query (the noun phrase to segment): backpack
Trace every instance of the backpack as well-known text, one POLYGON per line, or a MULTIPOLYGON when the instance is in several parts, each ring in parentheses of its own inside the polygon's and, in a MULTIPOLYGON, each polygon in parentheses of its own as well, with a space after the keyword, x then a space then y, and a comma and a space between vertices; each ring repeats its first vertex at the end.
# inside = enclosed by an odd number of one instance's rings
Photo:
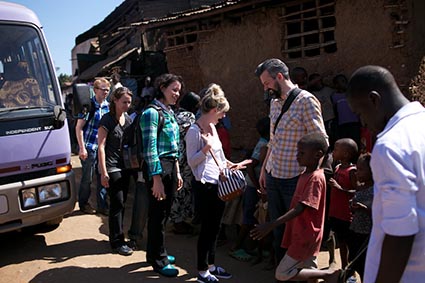
MULTIPOLYGON (((132 122, 124 131, 121 146, 121 150, 125 169, 141 170, 143 163, 143 153, 142 132, 140 126, 140 119, 143 113, 138 113, 132 122)), ((164 117, 162 108, 154 104, 150 104, 144 109, 153 108, 158 111, 159 117, 158 123, 158 127, 157 136, 160 133, 164 125, 164 117)))
POLYGON ((91 104, 88 117, 84 125, 83 129, 84 133, 88 127, 90 121, 95 115, 96 109, 97 111, 96 106, 93 100, 91 100, 91 104))

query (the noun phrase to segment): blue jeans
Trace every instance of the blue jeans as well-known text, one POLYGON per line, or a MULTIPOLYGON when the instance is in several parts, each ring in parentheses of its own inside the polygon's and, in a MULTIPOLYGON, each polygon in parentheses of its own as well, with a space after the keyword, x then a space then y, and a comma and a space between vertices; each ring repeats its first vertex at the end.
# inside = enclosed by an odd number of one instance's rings
POLYGON ((88 156, 86 160, 82 160, 80 159, 82 167, 82 174, 80 184, 78 197, 79 207, 82 208, 87 204, 90 197, 91 191, 91 185, 93 177, 93 174, 96 174, 97 186, 96 185, 97 209, 108 209, 107 198, 107 193, 106 189, 101 186, 100 175, 97 169, 97 152, 92 150, 87 150, 88 156))
MULTIPOLYGON (((267 173, 266 178, 266 187, 268 202, 268 211, 271 222, 275 220, 286 213, 289 210, 292 198, 296 188, 296 186, 299 176, 289 179, 283 179, 272 177, 271 174, 267 173)), ((273 244, 274 248, 276 252, 276 256, 277 262, 280 262, 286 252, 285 249, 281 248, 281 244, 283 237, 285 226, 281 225, 274 229, 273 232, 274 237, 273 244)))

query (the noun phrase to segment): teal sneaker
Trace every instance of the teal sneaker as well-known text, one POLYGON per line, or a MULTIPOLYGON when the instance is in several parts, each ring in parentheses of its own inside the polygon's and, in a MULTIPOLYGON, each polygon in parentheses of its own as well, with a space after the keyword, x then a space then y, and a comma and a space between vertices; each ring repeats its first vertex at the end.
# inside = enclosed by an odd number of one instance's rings
POLYGON ((173 265, 169 264, 162 268, 154 268, 154 271, 164 276, 169 277, 175 277, 177 276, 179 272, 173 265))

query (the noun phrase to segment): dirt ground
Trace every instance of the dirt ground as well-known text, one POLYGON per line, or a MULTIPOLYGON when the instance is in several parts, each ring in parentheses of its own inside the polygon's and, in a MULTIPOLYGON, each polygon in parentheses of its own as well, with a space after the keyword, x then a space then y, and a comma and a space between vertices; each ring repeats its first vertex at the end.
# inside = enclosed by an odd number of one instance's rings
MULTIPOLYGON (((74 212, 66 217, 58 228, 49 232, 38 231, 26 232, 15 232, 0 235, 0 282, 100 282, 104 283, 113 282, 196 282, 196 249, 197 235, 176 235, 169 230, 166 235, 167 247, 168 252, 177 258, 176 266, 180 272, 178 278, 165 278, 152 271, 151 267, 145 262, 145 250, 135 251, 133 255, 128 257, 112 254, 108 242, 108 220, 106 216, 80 214, 77 204, 74 212)), ((228 280, 221 279, 221 282, 274 282, 274 272, 264 270, 265 262, 254 266, 246 262, 240 262, 227 255, 231 240, 234 236, 231 230, 228 234, 229 242, 217 249, 216 263, 224 267, 233 274, 233 278, 228 280)), ((131 206, 134 194, 130 191, 127 203, 127 212, 125 222, 125 232, 129 226, 131 206)), ((322 252, 319 257, 319 268, 327 267, 328 256, 327 252, 322 252)), ((73 156, 73 165, 78 177, 80 173, 80 164, 78 158, 73 156)))

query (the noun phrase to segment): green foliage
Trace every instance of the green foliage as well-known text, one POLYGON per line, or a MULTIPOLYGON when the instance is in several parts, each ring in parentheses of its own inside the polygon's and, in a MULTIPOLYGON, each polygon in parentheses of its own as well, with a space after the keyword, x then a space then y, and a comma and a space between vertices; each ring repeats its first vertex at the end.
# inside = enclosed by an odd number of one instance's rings
POLYGON ((65 82, 72 82, 72 77, 69 75, 61 73, 58 77, 58 79, 61 87, 62 86, 63 86, 65 82))

